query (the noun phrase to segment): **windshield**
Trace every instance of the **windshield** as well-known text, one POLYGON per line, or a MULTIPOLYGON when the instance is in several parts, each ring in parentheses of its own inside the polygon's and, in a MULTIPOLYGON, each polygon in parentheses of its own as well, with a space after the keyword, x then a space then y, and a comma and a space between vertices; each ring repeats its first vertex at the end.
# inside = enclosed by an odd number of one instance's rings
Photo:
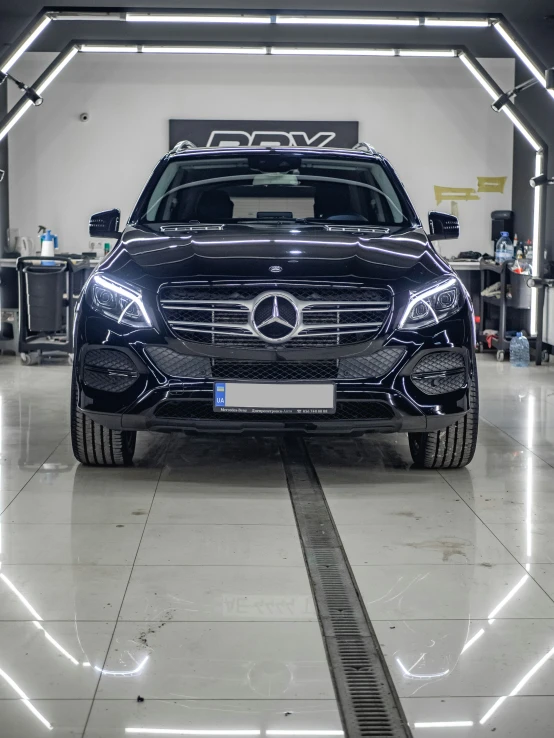
POLYGON ((410 214, 400 190, 380 162, 293 154, 268 153, 255 155, 211 157, 169 161, 140 211, 139 221, 149 223, 227 223, 251 221, 291 221, 334 223, 349 225, 399 226, 410 222, 410 214))

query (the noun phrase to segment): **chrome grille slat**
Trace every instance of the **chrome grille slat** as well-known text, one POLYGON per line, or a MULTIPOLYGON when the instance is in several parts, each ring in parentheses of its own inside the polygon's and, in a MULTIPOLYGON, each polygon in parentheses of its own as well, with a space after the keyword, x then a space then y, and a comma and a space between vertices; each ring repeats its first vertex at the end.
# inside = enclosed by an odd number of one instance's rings
MULTIPOLYGON (((248 348, 265 348, 269 345, 258 335, 252 324, 251 316, 260 295, 277 290, 275 283, 259 284, 182 285, 169 285, 161 289, 160 307, 170 328, 179 338, 197 342, 248 348)), ((299 321, 293 337, 279 345, 280 349, 340 345, 366 341, 378 332, 385 321, 392 304, 388 290, 355 286, 301 285, 297 284, 279 284, 278 291, 293 297, 299 314, 299 321)))

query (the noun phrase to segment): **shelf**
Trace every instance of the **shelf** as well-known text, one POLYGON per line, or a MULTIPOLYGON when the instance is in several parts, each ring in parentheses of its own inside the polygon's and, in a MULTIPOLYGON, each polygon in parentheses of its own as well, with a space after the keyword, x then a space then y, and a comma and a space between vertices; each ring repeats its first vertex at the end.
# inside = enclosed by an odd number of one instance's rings
MULTIPOLYGON (((487 296, 481 296, 481 298, 485 303, 489 304, 494 305, 500 308, 501 306, 501 302, 500 298, 491 297, 487 296)), ((530 310, 530 306, 521 306, 509 304, 511 303, 511 298, 506 298, 506 307, 508 308, 524 310, 530 310)))
POLYGON ((480 271, 492 271, 497 273, 501 273, 505 268, 505 264, 497 264, 493 262, 488 262, 480 261, 480 271))

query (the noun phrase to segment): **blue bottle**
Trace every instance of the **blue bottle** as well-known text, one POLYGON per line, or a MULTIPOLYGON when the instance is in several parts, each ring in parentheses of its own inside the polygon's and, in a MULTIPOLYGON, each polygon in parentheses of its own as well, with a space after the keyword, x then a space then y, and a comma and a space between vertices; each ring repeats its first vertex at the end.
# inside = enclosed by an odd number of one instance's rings
POLYGON ((520 332, 518 332, 515 337, 510 340, 510 362, 512 366, 523 368, 528 367, 530 362, 530 352, 528 339, 520 332))

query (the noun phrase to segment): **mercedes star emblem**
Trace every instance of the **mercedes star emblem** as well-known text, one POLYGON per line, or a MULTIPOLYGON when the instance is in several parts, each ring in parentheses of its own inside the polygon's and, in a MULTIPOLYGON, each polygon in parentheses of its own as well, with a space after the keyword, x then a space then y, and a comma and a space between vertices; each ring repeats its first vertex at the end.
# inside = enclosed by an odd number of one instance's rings
POLYGON ((252 326, 258 335, 264 340, 271 343, 279 343, 289 340, 297 329, 299 321, 299 312, 293 298, 285 293, 272 292, 260 295, 252 310, 251 319, 252 326))
POLYGON ((269 267, 269 271, 273 273, 278 273, 282 272, 282 267, 277 265, 276 265, 269 267))

